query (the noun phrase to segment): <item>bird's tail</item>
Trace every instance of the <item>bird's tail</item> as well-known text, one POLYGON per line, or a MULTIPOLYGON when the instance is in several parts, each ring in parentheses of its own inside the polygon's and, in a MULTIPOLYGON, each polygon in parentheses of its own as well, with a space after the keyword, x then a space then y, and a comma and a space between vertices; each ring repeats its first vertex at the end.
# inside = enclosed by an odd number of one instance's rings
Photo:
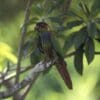
POLYGON ((56 63, 56 67, 62 78, 69 89, 72 89, 72 83, 71 78, 68 72, 66 64, 64 60, 63 59, 59 59, 56 63))

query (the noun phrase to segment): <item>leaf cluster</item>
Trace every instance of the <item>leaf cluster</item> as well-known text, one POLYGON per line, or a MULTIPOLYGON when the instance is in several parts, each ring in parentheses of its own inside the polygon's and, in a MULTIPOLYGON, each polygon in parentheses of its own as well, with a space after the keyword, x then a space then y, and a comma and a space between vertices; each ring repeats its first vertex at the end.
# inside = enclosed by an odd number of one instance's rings
MULTIPOLYGON (((34 51, 35 46, 32 45, 35 43, 36 43, 36 39, 32 39, 32 37, 36 36, 35 32, 33 32, 34 26, 37 22, 42 21, 46 21, 50 26, 50 28, 54 34, 58 39, 62 39, 64 45, 63 46, 64 51, 65 55, 72 47, 75 51, 74 60, 74 64, 75 68, 79 74, 82 74, 83 72, 83 54, 84 56, 84 53, 88 63, 89 65, 93 60, 95 56, 95 41, 100 42, 100 12, 99 14, 100 9, 97 5, 97 7, 96 9, 95 2, 97 1, 92 2, 91 6, 86 2, 84 0, 82 1, 77 1, 77 3, 78 7, 77 6, 74 10, 72 6, 69 10, 67 9, 68 5, 68 1, 64 0, 43 0, 45 1, 40 0, 39 3, 37 0, 35 3, 32 7, 31 13, 31 17, 29 23, 28 21, 29 26, 27 34, 29 41, 24 43, 28 45, 26 46, 25 44, 25 49, 30 50, 28 49, 32 47, 31 51, 34 51), (78 8, 78 10, 76 9, 78 8), (30 36, 29 34, 30 32, 30 36)), ((73 0, 72 4, 73 6, 73 2, 76 3, 73 0)), ((39 59, 38 57, 35 58, 39 59)), ((38 54, 40 55, 39 52, 38 54)), ((27 52, 29 52, 28 50, 27 52)), ((31 54, 33 54, 32 52, 31 54)), ((70 3, 69 4, 70 6, 70 3)), ((37 51, 38 53, 38 50, 37 51)))

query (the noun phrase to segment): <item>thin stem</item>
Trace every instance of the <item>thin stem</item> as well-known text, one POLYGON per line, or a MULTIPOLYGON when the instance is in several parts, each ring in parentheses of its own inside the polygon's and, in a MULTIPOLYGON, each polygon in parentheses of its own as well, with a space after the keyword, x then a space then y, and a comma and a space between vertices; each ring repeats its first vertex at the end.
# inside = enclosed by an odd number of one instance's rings
MULTIPOLYGON (((17 74, 15 73, 16 74, 11 73, 11 74, 4 76, 4 79, 1 75, 0 78, 0 83, 1 85, 4 81, 8 81, 16 77, 17 74)), ((26 68, 22 69, 21 69, 19 74, 21 74, 30 70, 35 66, 27 66, 26 68)))
POLYGON ((95 52, 96 55, 100 55, 100 52, 95 52))
MULTIPOLYGON (((67 58, 75 55, 75 51, 74 51, 70 53, 66 55, 65 54, 65 58, 67 58)), ((100 52, 96 51, 95 52, 94 54, 96 55, 100 55, 100 52)))
POLYGON ((75 55, 75 51, 72 52, 64 56, 66 58, 70 57, 74 55, 75 55))
POLYGON ((27 24, 26 23, 28 22, 29 18, 31 5, 33 0, 28 0, 28 1, 25 13, 25 18, 24 23, 22 29, 21 38, 19 46, 18 55, 18 59, 17 68, 16 72, 17 74, 15 82, 15 84, 19 82, 19 78, 20 68, 22 57, 22 50, 24 41, 26 34, 27 28, 27 24))

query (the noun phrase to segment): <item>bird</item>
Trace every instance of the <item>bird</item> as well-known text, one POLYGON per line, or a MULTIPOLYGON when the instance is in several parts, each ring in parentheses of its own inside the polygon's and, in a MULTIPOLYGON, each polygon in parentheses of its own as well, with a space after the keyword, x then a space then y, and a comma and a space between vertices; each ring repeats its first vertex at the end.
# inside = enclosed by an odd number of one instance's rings
POLYGON ((54 63, 60 75, 64 81, 66 85, 69 89, 72 89, 73 88, 72 83, 72 81, 70 75, 68 71, 66 61, 65 63, 64 58, 63 56, 59 50, 60 46, 57 41, 53 36, 52 30, 51 32, 49 29, 49 25, 45 22, 38 22, 37 24, 36 22, 35 30, 37 33, 37 47, 39 50, 44 56, 46 60, 54 61, 55 59, 55 63, 54 63))

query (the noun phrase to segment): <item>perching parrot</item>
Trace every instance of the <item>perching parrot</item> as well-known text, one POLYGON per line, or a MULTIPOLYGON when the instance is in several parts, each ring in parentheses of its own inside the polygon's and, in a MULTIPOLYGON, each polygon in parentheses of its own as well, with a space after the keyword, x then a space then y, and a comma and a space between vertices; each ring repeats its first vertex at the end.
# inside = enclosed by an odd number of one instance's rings
POLYGON ((58 49, 56 42, 55 44, 56 40, 54 40, 52 32, 49 31, 48 24, 44 22, 40 22, 36 24, 35 29, 37 33, 38 38, 37 43, 37 47, 38 47, 40 52, 44 54, 45 58, 51 60, 51 61, 55 60, 55 64, 58 71, 65 83, 69 89, 72 89, 72 82, 69 74, 67 68, 66 64, 62 55, 59 51, 59 47, 58 49))

